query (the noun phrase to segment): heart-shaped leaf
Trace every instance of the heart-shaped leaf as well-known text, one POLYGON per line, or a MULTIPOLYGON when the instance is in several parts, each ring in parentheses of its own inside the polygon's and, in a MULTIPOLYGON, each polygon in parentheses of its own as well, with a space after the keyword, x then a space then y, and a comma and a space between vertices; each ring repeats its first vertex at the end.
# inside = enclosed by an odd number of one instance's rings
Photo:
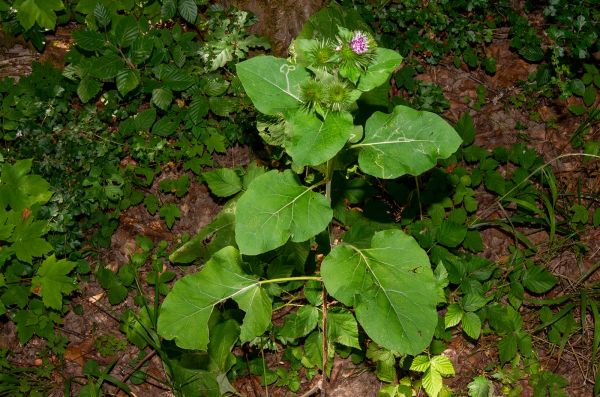
POLYGON ((396 106, 391 114, 376 112, 367 120, 364 140, 352 146, 360 149, 359 156, 359 166, 365 172, 371 175, 382 178, 396 178, 405 174, 418 175, 435 166, 437 160, 447 158, 457 150, 461 143, 461 138, 451 126, 439 116, 433 113, 424 111, 418 111, 405 106, 396 106))
POLYGON ((298 108, 301 104, 300 95, 300 84, 309 77, 308 71, 299 65, 290 64, 286 60, 268 56, 258 56, 237 64, 236 69, 239 77, 246 92, 257 109, 261 112, 268 115, 275 115, 286 110, 298 108))
POLYGON ((328 113, 322 120, 312 113, 299 110, 287 118, 287 130, 285 145, 287 152, 298 166, 303 166, 308 165, 315 166, 321 164, 334 157, 342 148, 345 145, 353 131, 353 123, 352 116, 346 112, 334 112, 328 113))
POLYGON ((242 254, 257 255, 272 250, 283 245, 290 239, 295 242, 305 241, 324 230, 332 219, 333 213, 327 199, 322 195, 312 191, 312 188, 301 185, 295 175, 289 169, 282 173, 274 170, 255 178, 238 201, 236 212, 236 241, 242 254))
POLYGON ((365 92, 373 89, 385 83, 389 79, 392 72, 402 63, 403 57, 397 52, 393 50, 382 48, 377 48, 375 58, 372 64, 368 68, 365 74, 361 77, 358 85, 358 89, 365 92))
POLYGON ((369 336, 378 344, 388 349, 404 354, 416 355, 424 350, 431 341, 437 321, 435 282, 427 255, 414 239, 398 229, 380 231, 374 235, 370 248, 360 249, 350 245, 342 245, 334 248, 322 263, 321 272, 326 289, 335 298, 346 305, 355 306, 357 319, 369 336))
POLYGON ((209 340, 209 331, 208 322, 214 307, 232 297, 246 313, 241 330, 243 343, 263 333, 271 322, 271 299, 262 288, 257 279, 244 273, 241 264, 241 258, 237 249, 230 246, 220 250, 208 261, 200 272, 186 276, 177 281, 172 290, 165 299, 161 307, 158 323, 158 331, 161 336, 167 339, 175 339, 175 343, 180 347, 190 349, 206 350, 209 340))

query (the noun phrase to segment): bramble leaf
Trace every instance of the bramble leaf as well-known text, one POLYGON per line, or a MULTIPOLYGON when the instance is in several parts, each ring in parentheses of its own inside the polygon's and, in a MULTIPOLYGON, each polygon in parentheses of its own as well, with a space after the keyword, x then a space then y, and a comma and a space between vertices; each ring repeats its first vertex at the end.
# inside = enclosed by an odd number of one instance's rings
POLYGON ((438 321, 436 307, 437 300, 436 285, 427 255, 414 239, 401 231, 396 229, 378 232, 373 236, 371 248, 360 249, 351 245, 342 245, 334 248, 322 263, 321 272, 327 291, 335 298, 347 305, 355 306, 357 319, 371 338, 380 345, 394 351, 404 354, 419 354, 430 342, 438 321))
POLYGON ((305 241, 314 236, 325 229, 331 220, 333 213, 326 198, 320 194, 313 192, 311 187, 307 187, 300 184, 296 176, 289 169, 281 173, 275 170, 262 174, 253 180, 246 191, 239 199, 236 211, 236 225, 235 229, 236 241, 242 254, 255 255, 272 250, 283 245, 290 239, 295 242, 305 241))
POLYGON ((523 280, 523 286, 531 292, 540 294, 548 291, 553 288, 556 284, 558 280, 549 272, 543 268, 539 266, 535 265, 528 266, 523 275, 522 282, 523 280))
POLYGON ((226 197, 231 196, 239 192, 242 188, 242 183, 241 179, 233 169, 225 168, 215 170, 203 173, 203 176, 207 183, 212 193, 220 197, 226 197))
POLYGON ((484 376, 480 375, 476 377, 467 385, 469 397, 492 397, 495 395, 494 392, 493 383, 484 376))
POLYGON ((180 211, 178 207, 173 203, 169 203, 162 206, 159 211, 160 216, 163 217, 168 228, 171 229, 173 226, 175 219, 180 217, 180 211))

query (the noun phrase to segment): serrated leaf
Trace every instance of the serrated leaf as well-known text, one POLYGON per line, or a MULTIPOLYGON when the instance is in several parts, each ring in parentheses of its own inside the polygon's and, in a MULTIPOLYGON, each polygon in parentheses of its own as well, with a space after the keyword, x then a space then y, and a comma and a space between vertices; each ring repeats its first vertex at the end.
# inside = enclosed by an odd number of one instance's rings
POLYGON ((285 147, 287 152, 298 166, 303 166, 308 165, 315 166, 323 163, 334 157, 345 145, 353 131, 353 120, 351 115, 346 112, 330 112, 321 119, 317 117, 314 113, 299 110, 287 117, 285 147))
POLYGON ((328 335, 328 339, 333 342, 338 343, 342 345, 359 349, 361 349, 358 338, 358 324, 353 314, 349 311, 343 309, 338 311, 330 311, 328 314, 327 329, 328 335))
POLYGON ((462 243, 465 238, 467 233, 467 229, 466 225, 453 222, 448 220, 444 220, 438 230, 436 237, 437 241, 441 244, 447 247, 453 248, 457 246, 462 243))
POLYGON ((107 8, 100 2, 98 2, 94 8, 93 14, 96 19, 98 26, 103 27, 105 27, 110 24, 111 20, 110 14, 107 8))
POLYGON ((399 53, 393 50, 379 47, 376 50, 375 57, 364 74, 361 77, 357 88, 364 92, 369 91, 380 86, 388 81, 392 72, 402 64, 403 57, 399 53))
POLYGON ((161 109, 167 111, 170 106, 173 99, 173 92, 166 88, 157 88, 152 91, 152 97, 151 102, 161 109))
POLYGON ((240 63, 235 68, 247 94, 251 99, 256 108, 261 112, 268 115, 276 115, 284 111, 298 108, 301 104, 300 95, 300 84, 310 77, 308 71, 298 65, 291 64, 284 60, 270 56, 258 56, 240 63))
POLYGON ((242 188, 242 181, 238 174, 234 170, 227 168, 223 168, 203 173, 203 176, 213 194, 220 197, 229 197, 239 192, 242 188))
POLYGON ((430 369, 434 370, 444 376, 451 376, 455 375, 455 371, 453 365, 451 361, 447 356, 443 355, 434 355, 430 360, 430 369))
POLYGON ((391 114, 376 112, 367 120, 363 142, 351 146, 359 149, 359 167, 365 172, 371 175, 382 178, 396 178, 405 174, 418 175, 433 167, 438 159, 445 159, 457 150, 461 143, 461 139, 453 128, 439 116, 433 113, 415 110, 405 106, 396 106, 391 114))
POLYGON ((443 383, 442 377, 440 373, 430 368, 430 369, 426 371, 422 379, 422 384, 429 397, 437 397, 442 389, 443 383))
POLYGON ((161 64, 156 67, 153 70, 157 78, 162 81, 161 88, 177 91, 182 91, 187 89, 196 83, 197 83, 197 79, 195 75, 177 67, 175 65, 167 64, 161 64))
POLYGON ((17 258, 20 260, 31 264, 34 257, 41 257, 53 250, 53 246, 40 236, 42 236, 46 233, 47 222, 39 221, 34 222, 17 224, 13 230, 12 236, 7 240, 13 244, 9 248, 9 250, 14 252, 17 258))
POLYGON ((229 115, 230 113, 234 113, 238 108, 240 104, 239 99, 234 97, 209 97, 208 99, 210 111, 217 115, 225 117, 229 115))
POLYGON ((472 312, 476 311, 480 309, 487 303, 487 299, 483 296, 476 293, 468 293, 462 298, 461 303, 463 310, 468 312, 472 312))
POLYGON ((463 330, 467 335, 473 339, 478 339, 480 335, 481 329, 481 321, 478 315, 472 312, 468 312, 463 315, 462 321, 462 326, 463 330))
POLYGON ((16 14, 17 19, 25 30, 31 29, 36 22, 41 28, 48 29, 54 29, 56 24, 57 17, 55 12, 64 8, 64 6, 61 0, 22 0, 18 6, 18 11, 16 14))
POLYGON ((285 317, 283 327, 277 332, 278 336, 286 338, 295 339, 303 337, 307 335, 316 328, 319 318, 319 312, 317 308, 313 306, 307 305, 297 309, 299 310, 285 317))
POLYGON ((21 211, 26 208, 30 208, 36 204, 45 204, 51 197, 50 184, 40 176, 36 175, 25 175, 29 172, 32 162, 30 158, 26 160, 18 160, 13 165, 6 163, 2 166, 2 170, 0 180, 0 207, 5 208, 8 206, 16 211, 21 211))
POLYGON ((241 257, 238 251, 232 247, 226 247, 219 251, 208 261, 200 272, 191 275, 185 276, 176 282, 172 290, 165 299, 161 307, 158 322, 158 333, 166 339, 174 339, 178 346, 187 349, 205 350, 209 341, 208 321, 215 305, 232 298, 236 299, 246 313, 244 323, 252 319, 251 326, 247 325, 247 335, 259 335, 263 333, 268 325, 261 322, 266 318, 271 319, 271 309, 269 304, 268 311, 263 300, 260 305, 255 307, 250 305, 255 301, 252 297, 259 296, 262 300, 265 296, 260 283, 252 276, 245 274, 242 269, 241 257))
POLYGON ((116 82, 117 88, 119 92, 123 97, 133 90, 138 86, 140 82, 140 78, 139 71, 127 68, 119 71, 116 77, 116 82))
POLYGON ((499 356, 501 363, 505 363, 510 361, 516 356, 517 350, 517 342, 518 344, 517 336, 513 333, 503 336, 503 339, 499 342, 498 346, 499 352, 499 356))
POLYGON ((438 321, 436 307, 437 300, 436 285, 427 255, 414 239, 399 230, 394 229, 374 233, 370 248, 361 249, 350 245, 342 245, 335 247, 322 263, 321 274, 327 290, 334 298, 347 305, 355 307, 357 319, 371 339, 380 345, 394 351, 404 354, 419 354, 430 342, 438 321))
POLYGON ((494 392, 493 383, 484 376, 480 375, 474 378, 467 386, 468 390, 468 397, 494 397, 494 392))
POLYGON ((92 65, 89 71, 89 74, 94 77, 103 81, 112 81, 123 68, 125 67, 122 59, 114 54, 109 54, 98 57, 95 57, 92 61, 92 65))
POLYGON ((460 305, 456 304, 452 304, 448 306, 444 319, 444 325, 446 329, 455 326, 460 323, 463 317, 464 313, 460 305))
POLYGON ((114 36, 116 39, 116 43, 122 48, 126 48, 132 45, 133 42, 139 37, 140 33, 138 23, 134 17, 130 15, 120 16, 114 28, 114 36))
POLYGON ((90 51, 101 51, 104 47, 104 37, 100 32, 89 29, 84 29, 73 32, 73 37, 75 41, 76 45, 85 50, 90 51))
POLYGON ((176 10, 176 4, 175 0, 165 0, 162 2, 161 11, 161 18, 165 20, 167 20, 171 19, 175 16, 176 10))
POLYGON ((197 17, 198 11, 197 6, 195 0, 178 0, 178 7, 180 15, 189 23, 194 23, 197 17))
POLYGON ((152 131, 153 134, 165 137, 172 135, 177 129, 179 125, 178 121, 173 119, 167 116, 162 117, 157 121, 153 124, 152 131))
POLYGON ((376 362, 377 366, 375 372, 376 376, 381 380, 387 382, 393 382, 396 378, 396 357, 393 352, 380 347, 375 343, 369 343, 366 354, 367 358, 376 362))
POLYGON ((157 113, 155 107, 151 107, 146 109, 134 116, 135 126, 138 131, 150 131, 150 130, 156 119, 157 113))
POLYGON ((82 103, 86 103, 97 95, 102 87, 101 83, 94 79, 88 77, 84 77, 80 82, 77 88, 77 93, 82 103))
POLYGON ((180 218, 180 211, 178 207, 173 203, 164 204, 160 209, 159 213, 162 218, 164 218, 166 225, 170 230, 173 226, 174 222, 176 218, 180 218))
POLYGON ((415 356, 411 364, 410 369, 411 371, 420 372, 424 372, 428 370, 430 366, 430 360, 428 356, 424 355, 415 356))
POLYGON ((76 267, 77 263, 64 259, 57 261, 54 254, 44 260, 37 272, 36 276, 32 280, 32 289, 39 287, 39 293, 41 294, 43 302, 46 307, 52 308, 58 310, 62 309, 62 295, 68 295, 78 288, 74 278, 67 276, 76 267))
POLYGON ((311 187, 307 187, 300 184, 296 176, 289 169, 281 173, 274 170, 262 175, 253 180, 246 191, 239 200, 236 211, 236 241, 242 254, 255 255, 267 252, 283 245, 289 240, 296 242, 305 241, 324 230, 331 220, 333 213, 326 198, 320 194, 313 192, 311 187))
POLYGON ((150 194, 145 197, 143 203, 147 210, 151 215, 154 215, 158 210, 160 204, 158 199, 155 195, 151 194, 150 194))
POLYGON ((188 113, 192 122, 195 124, 199 124, 208 113, 209 109, 209 104, 208 100, 205 96, 201 95, 196 95, 192 100, 189 106, 189 111, 188 113))
POLYGON ((556 284, 558 280, 549 272, 543 268, 539 266, 535 265, 529 265, 523 274, 523 286, 531 292, 540 294, 548 291, 553 288, 556 284))
POLYGON ((464 146, 468 146, 474 142, 475 134, 475 129, 474 122, 472 118, 468 112, 465 112, 458 121, 455 127, 458 133, 462 139, 464 146))
POLYGON ((145 36, 140 36, 133 42, 131 46, 129 51, 131 62, 136 65, 139 65, 146 61, 151 55, 154 48, 154 43, 151 37, 145 36))

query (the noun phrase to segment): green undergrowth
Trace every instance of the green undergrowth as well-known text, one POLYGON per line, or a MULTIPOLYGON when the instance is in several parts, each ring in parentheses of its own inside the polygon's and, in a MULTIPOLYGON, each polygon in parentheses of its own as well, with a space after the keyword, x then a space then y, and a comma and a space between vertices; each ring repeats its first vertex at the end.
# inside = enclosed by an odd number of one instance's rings
POLYGON ((266 394, 282 389, 301 394, 304 380, 327 383, 335 360, 343 358, 370 371, 383 383, 379 396, 520 396, 532 389, 535 396, 567 396, 568 381, 545 366, 541 348, 561 354, 575 338, 585 337, 591 352, 584 369, 596 379, 593 395, 600 395, 597 355, 600 346, 599 285, 591 278, 598 265, 578 273, 570 283, 552 272, 554 258, 568 250, 580 259, 595 249, 585 236, 600 226, 597 191, 565 192, 552 165, 573 155, 597 162, 598 147, 592 132, 597 125, 599 74, 590 57, 599 48, 593 33, 599 16, 584 2, 551 1, 542 6, 526 3, 525 10, 512 10, 505 1, 353 2, 328 6, 309 19, 291 45, 289 59, 260 54, 245 60, 250 50, 268 50, 269 42, 246 31, 255 20, 246 12, 210 6, 195 0, 46 2, 0 0, 0 13, 5 32, 22 33, 37 46, 43 46, 44 32, 71 20, 80 22, 63 70, 36 64, 30 76, 0 82, 0 315, 15 326, 19 342, 26 346, 34 337, 44 341, 36 366, 22 366, 8 349, 0 349, 0 395, 48 395, 62 367, 68 339, 61 329, 66 314, 87 315, 77 302, 80 284, 96 280, 105 291, 108 303, 119 309, 119 331, 95 335, 94 346, 103 360, 87 359, 80 376, 63 375, 64 395, 97 396, 116 390, 133 394, 133 385, 158 384, 180 397, 236 395, 235 381, 256 375, 266 394), (449 55, 453 63, 500 74, 487 50, 498 28, 509 28, 510 47, 526 60, 540 65, 511 103, 534 113, 532 98, 569 100, 569 111, 581 121, 571 144, 584 150, 547 161, 524 143, 488 150, 475 144, 476 130, 472 117, 464 113, 454 126, 439 115, 450 106, 440 88, 416 77, 449 55), (182 217, 180 205, 194 183, 205 183, 222 210, 195 235, 175 236, 172 242, 138 235, 127 261, 116 269, 101 262, 99 248, 108 247, 123 211, 138 204, 171 230, 182 217), (449 388, 447 379, 457 375, 448 350, 456 338, 492 351, 493 360, 474 367, 463 390, 449 388), (270 156, 245 166, 215 169, 213 157, 236 144, 261 145, 270 156), (134 346, 140 353, 117 376, 117 356, 134 346), (547 38, 522 15, 539 11, 547 23, 547 38), (505 236, 506 251, 501 254, 484 243, 496 232, 505 236), (161 359, 163 376, 148 368, 154 354, 161 359))

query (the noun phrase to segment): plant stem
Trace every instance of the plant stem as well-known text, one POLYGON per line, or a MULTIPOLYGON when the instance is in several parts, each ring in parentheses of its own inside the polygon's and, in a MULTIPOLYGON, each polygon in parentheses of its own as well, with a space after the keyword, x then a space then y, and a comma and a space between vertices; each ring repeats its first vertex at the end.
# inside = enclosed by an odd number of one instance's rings
POLYGON ((328 355, 327 325, 327 292, 323 284, 322 293, 322 317, 322 330, 323 334, 322 341, 322 364, 323 368, 322 377, 322 381, 321 396, 326 397, 328 355))
POLYGON ((417 198, 419 206, 420 219, 423 220, 423 212, 421 200, 420 189, 419 180, 418 176, 416 176, 414 177, 416 186, 417 198))
POLYGON ((280 283, 294 281, 308 281, 312 280, 317 281, 322 281, 322 278, 317 276, 297 276, 295 277, 289 277, 270 279, 258 281, 259 286, 260 285, 272 283, 280 283))

